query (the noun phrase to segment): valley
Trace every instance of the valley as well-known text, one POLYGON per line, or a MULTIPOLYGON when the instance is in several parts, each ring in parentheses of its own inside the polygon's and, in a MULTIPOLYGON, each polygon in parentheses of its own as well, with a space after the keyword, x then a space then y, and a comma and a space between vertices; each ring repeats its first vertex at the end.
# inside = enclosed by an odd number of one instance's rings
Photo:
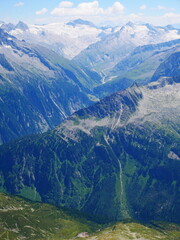
MULTIPOLYGON (((180 31, 176 24, 159 26, 141 21, 103 25, 79 18, 73 18, 67 21, 52 22, 41 24, 25 23, 21 21, 15 23, 0 21, 0 239, 5 240, 65 240, 76 239, 101 240, 175 240, 180 238, 180 105, 180 31)), ((63 13, 76 9, 71 2, 63 1, 58 4, 63 13)), ((99 8, 100 14, 111 14, 117 6, 122 8, 121 3, 117 2, 105 11, 99 8)), ((98 6, 98 0, 89 4, 98 6)), ((89 3, 82 3, 78 9, 89 3)), ((44 15, 48 13, 44 7, 44 15)))

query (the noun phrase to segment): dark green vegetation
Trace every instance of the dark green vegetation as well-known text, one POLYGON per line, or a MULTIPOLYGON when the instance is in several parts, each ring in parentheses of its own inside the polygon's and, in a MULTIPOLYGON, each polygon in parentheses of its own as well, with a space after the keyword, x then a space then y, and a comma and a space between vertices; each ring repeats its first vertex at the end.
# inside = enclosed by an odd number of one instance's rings
POLYGON ((91 88, 99 82, 98 74, 85 69, 83 71, 72 62, 65 59, 54 52, 43 47, 31 45, 19 40, 0 29, 0 144, 7 142, 20 136, 39 132, 43 132, 56 126, 60 123, 75 111, 92 103, 91 92, 91 88))
POLYGON ((180 194, 179 190, 180 176, 180 159, 179 146, 180 140, 179 135, 180 131, 179 120, 179 96, 179 78, 162 78, 158 82, 154 82, 147 86, 140 88, 136 85, 126 90, 105 98, 98 103, 88 108, 79 111, 54 130, 43 134, 18 140, 11 144, 5 145, 0 148, 0 186, 2 191, 23 196, 32 199, 80 210, 98 221, 105 222, 126 219, 155 220, 172 221, 176 222, 180 221, 180 194))

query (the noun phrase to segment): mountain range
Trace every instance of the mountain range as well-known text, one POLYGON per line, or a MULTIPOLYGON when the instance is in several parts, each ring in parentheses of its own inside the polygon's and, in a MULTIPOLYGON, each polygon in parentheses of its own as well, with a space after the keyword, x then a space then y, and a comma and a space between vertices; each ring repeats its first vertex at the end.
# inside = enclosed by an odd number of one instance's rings
POLYGON ((157 27, 152 25, 146 24, 138 25, 130 22, 123 26, 114 32, 110 34, 105 36, 102 40, 90 45, 89 47, 84 50, 79 54, 74 59, 84 66, 88 66, 97 71, 100 71, 105 74, 117 64, 128 56, 136 47, 151 44, 155 44, 177 39, 180 37, 178 29, 167 27, 157 27))
MULTIPOLYGON (((101 32, 101 41, 90 45, 87 49, 83 51, 73 60, 69 60, 54 52, 52 45, 48 47, 38 40, 35 45, 36 39, 32 33, 33 27, 21 22, 16 25, 12 24, 1 24, 0 41, 0 72, 1 82, 0 86, 1 92, 1 107, 0 122, 1 120, 0 144, 7 142, 20 136, 35 133, 43 132, 58 125, 75 111, 83 107, 91 105, 94 101, 120 90, 124 89, 136 82, 142 85, 155 80, 154 75, 159 66, 174 53, 178 52, 180 48, 180 40, 178 39, 166 42, 135 47, 138 43, 142 44, 153 41, 156 42, 178 37, 179 31, 169 26, 164 28, 157 27, 153 27, 149 25, 137 25, 130 23, 121 28, 99 28, 87 21, 78 19, 63 25, 72 37, 72 29, 78 33, 79 29, 86 35, 86 28, 95 29, 101 32), (119 55, 126 49, 117 43, 115 39, 119 41, 127 46, 131 42, 131 47, 120 62, 113 61, 114 67, 106 73, 100 71, 94 71, 91 63, 86 66, 83 55, 89 49, 95 49, 99 51, 98 43, 107 51, 106 42, 111 41, 110 50, 119 55), (24 40, 20 40, 15 37, 19 31, 25 36, 27 35, 28 43, 24 40), (30 31, 34 44, 29 37, 30 31), (134 31, 134 38, 130 35, 134 31), (15 36, 10 35, 7 31, 15 35, 15 36), (141 35, 142 41, 138 40, 141 35)), ((34 26, 36 30, 42 27, 49 32, 48 28, 53 26, 54 35, 59 28, 57 23, 43 26, 34 26)), ((178 75, 178 69, 176 74, 165 73, 161 76, 174 76, 178 75)), ((59 42, 59 31, 53 39, 59 42)), ((49 41, 48 36, 43 36, 44 41, 49 41)), ((99 55, 92 51, 94 57, 99 55)), ((89 30, 87 34, 92 34, 89 30)), ((108 58, 104 63, 108 63, 108 58)))
POLYGON ((24 228, 31 229, 29 239, 69 239, 80 233, 82 238, 88 232, 87 239, 139 239, 168 239, 168 229, 175 229, 163 221, 179 223, 180 219, 180 151, 180 127, 179 123, 180 109, 180 46, 179 30, 171 26, 159 27, 148 24, 135 24, 130 22, 123 26, 111 27, 98 27, 88 21, 77 19, 66 23, 55 23, 44 25, 32 25, 21 22, 17 24, 0 22, 0 193, 0 202, 3 215, 0 219, 3 232, 0 237, 12 239, 15 237, 28 239, 27 232, 24 228), (36 226, 32 223, 37 216, 37 212, 44 214, 51 227, 47 227, 46 220, 40 219, 36 226), (21 220, 22 210, 24 211, 25 222, 21 220), (12 210, 16 221, 16 226, 12 218, 12 210), (134 228, 144 230, 134 233, 134 228), (72 225, 73 232, 67 229, 72 225), (145 235, 146 231, 152 235, 145 235), (146 230, 150 227, 153 231, 146 230), (25 199, 18 198, 14 194, 25 199))
POLYGON ((179 100, 179 78, 169 78, 165 77, 142 88, 135 85, 128 89, 105 98, 96 104, 79 111, 52 131, 39 135, 25 138, 8 145, 3 145, 0 149, 1 189, 12 194, 17 194, 35 200, 52 203, 56 205, 80 210, 86 214, 90 213, 98 221, 113 221, 131 218, 142 220, 156 220, 179 221, 179 190, 179 141, 179 117, 180 111, 179 100))
POLYGON ((71 22, 63 23, 53 23, 45 25, 28 25, 22 22, 15 25, 10 23, 8 24, 3 23, 0 27, 10 34, 16 37, 21 40, 24 40, 30 43, 40 44, 53 50, 57 52, 61 55, 67 58, 71 59, 91 44, 96 42, 100 40, 102 36, 108 34, 111 29, 102 29, 97 27, 92 23, 85 21, 81 19, 77 19, 71 22))
POLYGON ((1 24, 1 28, 21 40, 24 40, 30 43, 40 44, 50 48, 56 51, 63 56, 70 59, 74 58, 81 63, 83 57, 83 63, 86 67, 90 67, 98 71, 100 70, 106 72, 106 68, 113 66, 119 62, 123 58, 133 49, 138 46, 166 42, 172 40, 179 39, 179 30, 169 25, 165 27, 159 27, 148 24, 135 24, 129 21, 126 25, 122 26, 110 27, 112 26, 98 27, 88 21, 81 19, 77 19, 66 23, 54 23, 42 25, 29 25, 20 21, 19 23, 15 25, 11 23, 7 24, 1 24))

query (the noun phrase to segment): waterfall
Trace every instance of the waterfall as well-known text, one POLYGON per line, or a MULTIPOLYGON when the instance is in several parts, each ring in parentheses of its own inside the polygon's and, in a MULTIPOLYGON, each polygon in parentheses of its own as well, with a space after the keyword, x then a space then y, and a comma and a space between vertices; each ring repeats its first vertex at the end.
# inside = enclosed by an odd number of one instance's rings
POLYGON ((120 199, 121 213, 124 218, 128 218, 130 217, 128 211, 128 209, 126 201, 126 194, 124 190, 123 181, 123 174, 122 165, 119 159, 117 158, 119 166, 119 172, 120 188, 120 199))
POLYGON ((120 172, 119 176, 120 182, 120 188, 121 186, 120 195, 120 200, 121 206, 123 209, 123 193, 124 195, 123 183, 122 168, 122 166, 120 160, 118 159, 119 166, 120 172))
POLYGON ((124 190, 123 181, 123 172, 122 165, 119 159, 114 152, 114 151, 109 143, 109 136, 104 135, 104 138, 107 144, 111 150, 112 154, 114 155, 118 162, 119 168, 119 173, 120 189, 120 196, 119 194, 120 200, 120 204, 121 214, 123 218, 130 218, 130 216, 128 212, 128 209, 126 201, 126 194, 124 190))

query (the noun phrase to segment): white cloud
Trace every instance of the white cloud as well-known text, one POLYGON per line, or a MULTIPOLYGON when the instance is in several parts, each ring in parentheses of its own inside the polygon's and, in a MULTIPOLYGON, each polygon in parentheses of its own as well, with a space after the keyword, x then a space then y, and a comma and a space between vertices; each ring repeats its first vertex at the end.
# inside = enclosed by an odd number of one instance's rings
POLYGON ((140 6, 141 11, 142 10, 144 10, 148 7, 144 4, 140 6))
POLYGON ((130 21, 137 22, 152 23, 150 24, 161 26, 165 26, 171 24, 178 24, 180 21, 180 14, 176 14, 172 12, 170 12, 163 15, 153 16, 147 16, 139 14, 136 15, 134 14, 129 15, 125 17, 127 23, 127 18, 130 21))
POLYGON ((73 2, 69 1, 63 1, 59 3, 59 8, 69 8, 73 6, 75 4, 73 2))
POLYGON ((20 7, 24 5, 24 2, 18 2, 13 5, 16 7, 20 7))
POLYGON ((166 13, 163 17, 168 24, 173 24, 180 23, 180 14, 175 14, 177 13, 168 12, 170 13, 166 13))
POLYGON ((111 7, 106 10, 104 10, 104 13, 110 15, 114 15, 118 14, 123 13, 124 9, 124 6, 119 2, 115 2, 111 7))
POLYGON ((34 14, 38 15, 42 15, 46 13, 47 11, 48 13, 48 9, 47 8, 43 8, 39 11, 35 11, 37 12, 34 14))
POLYGON ((70 3, 72 2, 61 2, 60 5, 56 8, 52 10, 51 14, 55 16, 88 16, 111 15, 122 14, 124 9, 124 7, 120 2, 116 2, 110 7, 106 9, 101 8, 98 1, 94 1, 92 2, 83 2, 78 5, 76 6, 78 7, 70 7, 70 3))
POLYGON ((159 5, 157 6, 157 10, 161 10, 170 11, 175 11, 175 9, 173 8, 169 8, 165 6, 159 5))
MULTIPOLYGON (((107 8, 102 8, 99 3, 99 1, 93 0, 90 2, 83 2, 79 4, 74 4, 70 1, 61 1, 57 8, 53 9, 50 16, 46 18, 42 19, 42 16, 36 20, 40 22, 40 23, 45 22, 67 22, 76 18, 80 18, 88 20, 98 25, 110 24, 113 25, 122 25, 130 21, 137 23, 151 23, 151 24, 164 26, 170 24, 175 24, 180 22, 180 14, 176 14, 175 12, 166 10, 169 8, 165 8, 166 12, 164 13, 161 5, 160 5, 155 8, 150 10, 156 10, 163 14, 157 14, 147 15, 144 14, 144 10, 138 13, 124 14, 124 7, 119 1, 115 1, 112 5, 107 8)), ((147 5, 143 4, 145 5, 139 6, 142 10, 147 9, 147 5)), ((39 11, 39 15, 46 12, 42 11, 39 11)))
POLYGON ((131 21, 135 23, 149 23, 154 25, 163 26, 176 24, 180 23, 180 14, 172 13, 174 12, 170 12, 168 13, 156 16, 147 16, 143 14, 139 13, 140 14, 134 14, 134 13, 127 15, 120 15, 107 17, 106 20, 109 20, 110 23, 114 23, 114 25, 117 25, 117 23, 124 24, 128 22, 129 21, 131 21))

